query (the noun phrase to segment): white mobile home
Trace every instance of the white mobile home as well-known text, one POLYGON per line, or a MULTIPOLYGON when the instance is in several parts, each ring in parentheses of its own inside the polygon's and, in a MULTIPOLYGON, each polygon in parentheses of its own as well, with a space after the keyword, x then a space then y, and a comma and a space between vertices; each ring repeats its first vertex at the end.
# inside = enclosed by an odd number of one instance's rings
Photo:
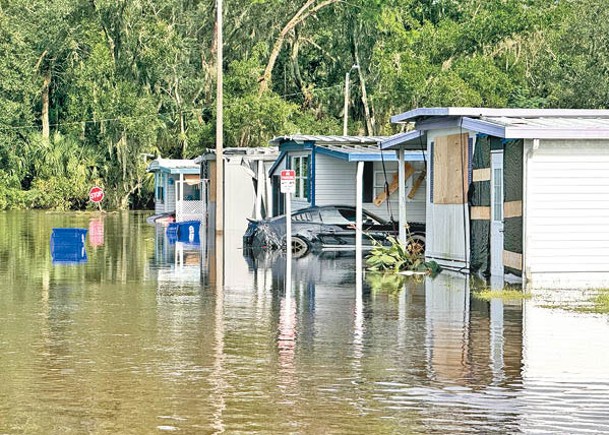
POLYGON ((270 172, 272 178, 274 203, 273 215, 284 214, 283 197, 280 193, 279 172, 284 169, 293 169, 296 173, 296 192, 291 197, 293 210, 314 206, 333 205, 345 205, 356 206, 356 176, 358 164, 363 164, 363 190, 362 194, 363 208, 387 220, 391 219, 398 220, 398 173, 402 173, 405 189, 407 222, 425 223, 425 152, 420 149, 406 152, 404 156, 404 165, 400 168, 398 162, 398 157, 394 151, 380 151, 378 144, 390 137, 328 136, 293 135, 274 138, 271 143, 279 146, 280 154, 270 172), (388 184, 390 194, 388 199, 385 192, 388 184))
MULTIPOLYGON (((508 273, 522 277, 530 287, 609 286, 609 110, 442 108, 420 108, 394 116, 392 122, 413 124, 416 129, 426 133, 430 172, 427 183, 427 223, 426 256, 448 266, 501 277, 508 273)), ((385 149, 409 149, 412 145, 387 142, 381 145, 385 149)))
POLYGON ((157 158, 148 165, 147 171, 155 174, 155 215, 174 217, 177 222, 191 220, 200 220, 203 212, 202 207, 199 167, 193 160, 179 159, 167 159, 157 158))
MULTIPOLYGON (((222 181, 224 186, 224 231, 234 231, 244 233, 247 227, 247 218, 260 219, 268 216, 268 210, 272 207, 269 186, 268 171, 278 155, 277 147, 259 147, 255 148, 227 148, 223 150, 224 168, 224 177, 222 181)), ((215 150, 211 149, 194 160, 200 167, 200 172, 204 187, 203 197, 207 210, 205 228, 215 228, 216 181, 216 155, 215 150)))

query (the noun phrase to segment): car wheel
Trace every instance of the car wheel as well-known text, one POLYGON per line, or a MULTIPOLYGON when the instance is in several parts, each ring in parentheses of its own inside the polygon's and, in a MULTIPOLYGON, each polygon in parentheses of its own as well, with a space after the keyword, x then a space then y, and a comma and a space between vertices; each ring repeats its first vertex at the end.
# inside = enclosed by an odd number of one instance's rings
POLYGON ((420 234, 412 234, 409 238, 407 248, 409 252, 414 255, 421 256, 425 255, 425 236, 420 234))
POLYGON ((292 242, 291 240, 292 250, 292 254, 293 258, 300 258, 304 256, 308 253, 310 249, 310 245, 305 239, 299 236, 292 236, 292 242))

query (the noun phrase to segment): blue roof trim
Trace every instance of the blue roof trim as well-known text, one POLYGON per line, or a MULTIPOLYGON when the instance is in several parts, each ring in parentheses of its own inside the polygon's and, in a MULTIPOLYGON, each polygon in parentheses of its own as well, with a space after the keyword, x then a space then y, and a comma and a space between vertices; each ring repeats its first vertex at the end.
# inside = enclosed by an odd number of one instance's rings
POLYGON ((173 168, 163 167, 159 167, 152 170, 147 171, 153 173, 157 172, 174 175, 177 174, 189 174, 187 175, 194 174, 200 174, 200 168, 173 168))
POLYGON ((336 150, 329 149, 324 147, 315 147, 317 153, 330 156, 341 160, 348 161, 349 161, 348 154, 348 153, 343 152, 336 150))
POLYGON ((314 146, 314 142, 309 142, 297 143, 292 141, 282 143, 279 147, 280 152, 277 158, 274 163, 269 170, 269 176, 273 174, 286 156, 289 152, 298 151, 307 151, 312 150, 314 146))
POLYGON ((271 176, 273 175, 279 165, 280 165, 287 154, 287 151, 281 151, 278 156, 277 158, 269 170, 268 174, 271 176))
POLYGON ((173 168, 175 169, 171 169, 170 173, 173 174, 200 174, 200 168, 173 168))
MULTIPOLYGON (((317 153, 325 155, 349 162, 372 162, 379 161, 394 162, 398 161, 397 154, 393 151, 383 151, 381 157, 381 151, 375 152, 362 152, 350 150, 345 150, 343 151, 335 149, 331 149, 321 146, 317 146, 315 149, 317 153)), ((421 151, 405 152, 405 160, 410 161, 425 161, 421 151)))

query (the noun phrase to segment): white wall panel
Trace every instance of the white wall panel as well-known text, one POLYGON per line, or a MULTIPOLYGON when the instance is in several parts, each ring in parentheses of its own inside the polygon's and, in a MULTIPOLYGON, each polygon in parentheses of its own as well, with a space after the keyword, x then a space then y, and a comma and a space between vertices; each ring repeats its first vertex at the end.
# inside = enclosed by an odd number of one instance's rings
POLYGON ((569 282, 573 282, 573 273, 593 273, 601 277, 606 274, 609 279, 609 141, 541 141, 537 150, 533 149, 532 143, 528 141, 525 148, 528 157, 526 175, 527 179, 526 204, 526 233, 525 237, 526 269, 532 282, 542 282, 560 284, 560 275, 569 276, 569 282))

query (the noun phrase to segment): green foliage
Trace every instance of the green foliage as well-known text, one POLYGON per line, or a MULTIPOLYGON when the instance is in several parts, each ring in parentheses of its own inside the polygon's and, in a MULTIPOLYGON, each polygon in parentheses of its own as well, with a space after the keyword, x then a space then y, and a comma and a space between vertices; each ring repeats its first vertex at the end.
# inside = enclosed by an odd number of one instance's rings
POLYGON ((521 290, 516 290, 507 288, 499 290, 493 290, 486 288, 472 291, 472 296, 477 299, 488 301, 495 299, 500 299, 505 301, 512 300, 522 300, 531 299, 532 295, 521 290))
POLYGON ((435 261, 426 262, 424 258, 424 252, 417 240, 410 237, 406 246, 400 240, 390 235, 387 239, 390 245, 385 245, 373 239, 374 246, 366 258, 366 264, 370 270, 378 272, 389 272, 412 271, 435 275, 441 271, 440 267, 435 261))
POLYGON ((367 273, 365 279, 373 292, 380 292, 392 294, 399 293, 402 289, 407 278, 402 275, 393 273, 373 272, 371 273, 367 273))
POLYGON ((33 182, 32 187, 28 193, 27 197, 30 208, 52 209, 64 211, 80 209, 84 208, 88 199, 88 185, 81 182, 79 183, 73 179, 60 176, 47 179, 37 179, 33 182))
MULTIPOLYGON (((549 2, 545 0, 359 0, 330 2, 314 1, 311 6, 327 5, 304 17, 288 32, 282 31, 305 3, 274 0, 229 0, 225 6, 224 53, 224 126, 225 146, 265 146, 273 136, 292 133, 341 134, 345 74, 355 62, 361 67, 350 75, 349 132, 355 134, 392 134, 389 116, 415 107, 458 105, 591 108, 606 107, 609 93, 609 9, 599 0, 549 2), (269 64, 273 65, 269 89, 261 93, 261 78, 269 64), (269 62, 277 42, 283 42, 274 62, 269 62)), ((215 143, 215 73, 214 2, 97 0, 85 2, 72 1, 12 0, 0 4, 0 170, 14 179, 0 183, 0 208, 29 206, 69 208, 83 206, 73 191, 65 201, 51 193, 56 203, 15 192, 22 190, 64 191, 53 177, 75 179, 78 186, 96 183, 107 187, 107 208, 125 208, 148 202, 141 195, 147 191, 144 156, 149 154, 172 158, 192 158, 215 143), (43 118, 50 124, 50 137, 41 137, 43 118)))

